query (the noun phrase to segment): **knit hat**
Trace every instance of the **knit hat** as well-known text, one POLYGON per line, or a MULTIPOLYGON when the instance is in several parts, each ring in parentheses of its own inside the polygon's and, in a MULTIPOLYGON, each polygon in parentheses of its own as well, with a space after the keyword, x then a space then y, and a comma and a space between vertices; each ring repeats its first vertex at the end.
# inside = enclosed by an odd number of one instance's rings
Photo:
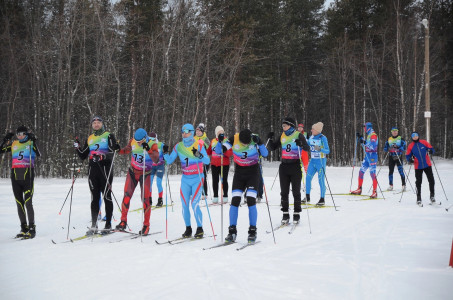
POLYGON ((224 130, 222 126, 217 126, 215 129, 215 134, 216 138, 218 138, 219 132, 222 131, 224 132, 224 130))
POLYGON ((16 129, 16 133, 22 132, 27 133, 28 129, 26 126, 22 125, 21 125, 16 129))
POLYGON ((99 116, 94 116, 91 121, 92 124, 94 121, 99 121, 103 123, 103 119, 99 116))
POLYGON ((155 132, 151 132, 149 135, 150 138, 154 140, 154 139, 157 140, 157 134, 155 132))
POLYGON ((323 124, 322 122, 318 122, 312 125, 312 129, 316 130, 317 132, 321 133, 323 129, 323 124))
POLYGON ((245 144, 249 144, 251 141, 252 132, 248 129, 243 129, 239 134, 239 139, 241 143, 245 144))
POLYGON ((304 124, 300 123, 299 122, 298 127, 304 127, 304 124))
POLYGON ((204 123, 200 123, 197 127, 196 129, 198 129, 202 132, 206 131, 205 130, 205 126, 204 123))
POLYGON ((141 141, 146 138, 147 134, 146 130, 142 129, 144 128, 140 128, 136 130, 134 135, 134 139, 137 141, 141 141))
POLYGON ((292 127, 296 127, 296 122, 293 118, 289 117, 285 117, 282 122, 282 124, 286 124, 292 127))

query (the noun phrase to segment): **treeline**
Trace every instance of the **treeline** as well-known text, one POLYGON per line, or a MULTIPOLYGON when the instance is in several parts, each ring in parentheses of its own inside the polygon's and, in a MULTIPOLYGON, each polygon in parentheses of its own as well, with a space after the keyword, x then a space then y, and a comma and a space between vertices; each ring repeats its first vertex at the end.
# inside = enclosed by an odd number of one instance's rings
MULTIPOLYGON (((172 146, 179 140, 182 123, 207 124, 208 137, 213 138, 215 126, 222 125, 229 135, 246 126, 264 137, 270 130, 281 134, 281 119, 288 115, 305 124, 307 132, 313 123, 321 121, 325 124, 323 133, 328 137, 331 149, 328 164, 341 165, 351 164, 354 148, 355 134, 366 120, 373 122, 383 144, 393 126, 398 126, 402 135, 407 138, 412 130, 418 130, 424 137, 424 29, 420 20, 428 18, 430 30, 431 141, 440 156, 453 157, 453 124, 451 116, 453 109, 452 61, 453 51, 452 0, 413 1, 407 0, 336 0, 326 11, 323 0, 197 0, 189 1, 139 0, 123 0, 112 3, 107 0, 2 0, 0 6, 0 136, 22 124, 29 126, 38 137, 42 155, 37 170, 38 175, 57 177, 69 175, 74 153, 71 143, 75 137, 85 138, 91 132, 90 120, 93 115, 102 116, 109 131, 113 132, 124 146, 138 126, 158 133, 159 139, 172 146)), ((8 156, 1 158, 1 176, 9 176, 8 156)), ((128 158, 118 160, 120 165, 126 166, 128 158)))

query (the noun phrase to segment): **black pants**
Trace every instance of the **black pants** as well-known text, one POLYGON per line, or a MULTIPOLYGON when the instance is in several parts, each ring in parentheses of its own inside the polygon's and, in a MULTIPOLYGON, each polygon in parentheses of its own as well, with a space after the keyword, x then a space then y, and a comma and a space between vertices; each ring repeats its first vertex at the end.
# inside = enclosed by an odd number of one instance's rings
POLYGON ((91 211, 92 227, 96 226, 98 214, 100 210, 99 203, 99 198, 102 192, 106 211, 106 223, 110 225, 113 211, 113 204, 111 194, 111 186, 113 179, 113 174, 110 174, 109 183, 108 185, 106 179, 109 173, 110 167, 110 162, 108 162, 104 165, 98 164, 99 163, 90 164, 88 181, 91 193, 91 211), (104 190, 106 192, 104 195, 104 190))
POLYGON ((421 191, 422 177, 424 171, 428 179, 430 192, 431 196, 434 196, 434 190, 435 182, 431 166, 428 167, 424 169, 415 169, 416 184, 417 194, 417 195, 421 195, 421 191))
POLYGON ((282 208, 280 209, 284 212, 288 212, 289 206, 289 197, 290 183, 292 187, 292 191, 294 199, 294 212, 301 212, 301 195, 300 191, 301 187, 302 173, 300 164, 281 164, 279 168, 279 172, 281 193, 281 202, 282 208))
POLYGON ((256 204, 256 198, 259 182, 260 172, 258 164, 250 167, 242 167, 236 166, 234 175, 233 179, 232 190, 232 198, 231 205, 238 207, 241 201, 242 193, 247 190, 246 199, 247 197, 247 204, 249 207, 256 204))
POLYGON ((35 222, 34 217, 34 211, 32 201, 34 190, 34 168, 13 168, 11 171, 11 177, 12 187, 17 206, 19 218, 22 226, 27 224, 27 215, 28 217, 28 224, 33 226, 35 222))
MULTIPOLYGON (((221 177, 221 167, 212 165, 211 167, 212 177, 213 193, 213 197, 218 197, 219 184, 219 180, 221 177)), ((223 197, 227 197, 228 195, 228 180, 229 166, 223 166, 223 197)))
POLYGON ((203 186, 204 191, 204 195, 206 196, 208 195, 208 191, 207 180, 206 181, 207 177, 207 173, 209 170, 209 165, 202 165, 204 166, 203 170, 204 178, 205 178, 203 186))
POLYGON ((405 184, 405 176, 403 168, 401 159, 399 156, 395 155, 396 156, 390 156, 389 159, 389 184, 392 185, 393 185, 393 176, 395 165, 397 166, 401 179, 403 187, 405 184))

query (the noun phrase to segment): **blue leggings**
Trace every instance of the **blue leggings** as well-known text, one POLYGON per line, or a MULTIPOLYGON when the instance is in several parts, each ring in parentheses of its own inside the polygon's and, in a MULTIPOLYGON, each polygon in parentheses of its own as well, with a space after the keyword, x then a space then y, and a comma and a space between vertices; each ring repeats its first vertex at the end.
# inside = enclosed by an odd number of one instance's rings
POLYGON ((310 194, 311 188, 311 182, 317 171, 318 175, 318 179, 320 187, 321 193, 321 198, 325 197, 326 188, 325 183, 325 176, 324 171, 326 167, 326 159, 324 158, 319 159, 315 158, 312 158, 309 163, 307 170, 306 187, 306 194, 310 194))
POLYGON ((204 177, 201 173, 201 182, 199 175, 183 175, 181 180, 181 184, 180 193, 182 205, 182 213, 186 226, 191 226, 191 222, 190 205, 191 203, 194 214, 195 219, 198 227, 202 227, 202 213, 199 204, 201 197, 203 186, 204 177))
POLYGON ((164 164, 157 166, 153 166, 151 170, 150 182, 151 192, 152 190, 152 185, 154 177, 156 177, 156 182, 158 190, 158 194, 159 193, 163 192, 162 181, 164 175, 165 169, 165 165, 164 164))

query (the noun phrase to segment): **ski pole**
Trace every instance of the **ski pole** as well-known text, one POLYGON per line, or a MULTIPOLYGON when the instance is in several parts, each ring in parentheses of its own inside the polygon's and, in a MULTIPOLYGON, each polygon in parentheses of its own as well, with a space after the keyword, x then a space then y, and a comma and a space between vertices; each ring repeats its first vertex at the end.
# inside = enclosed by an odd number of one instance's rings
POLYGON ((447 213, 452 206, 453 208, 453 204, 451 205, 447 208, 446 209, 447 213))
POLYGON ((402 161, 399 156, 398 154, 397 158, 398 157, 399 162, 403 169, 403 171, 406 176, 407 180, 409 183, 414 194, 415 194, 415 191, 410 181, 408 176, 405 171, 404 168, 402 161))
POLYGON ((443 184, 440 177, 436 166, 432 155, 430 155, 431 159, 431 161, 432 161, 437 174, 440 182, 441 184, 442 189, 444 193, 446 200, 449 201, 446 194, 445 190, 443 186, 443 184))
POLYGON ((349 190, 351 191, 352 186, 353 178, 354 171, 356 158, 357 154, 357 142, 358 138, 356 136, 354 149, 353 166, 351 175, 350 188, 349 190))
MULTIPOLYGON (((327 176, 324 165, 321 162, 322 169, 324 173, 324 175, 326 179, 327 184, 329 189, 332 200, 334 205, 335 211, 339 211, 338 210, 334 201, 333 195, 331 190, 330 185, 328 181, 327 176)), ((319 174, 318 175, 319 177, 319 174)))
MULTIPOLYGON (((171 202, 172 212, 174 212, 174 203, 172 199, 171 190, 170 183, 169 183, 168 172, 167 174, 167 179, 168 189, 170 197, 171 202)), ((168 165, 167 166, 167 173, 168 171, 169 173, 168 165)))
MULTIPOLYGON (((74 170, 73 173, 73 181, 72 186, 70 190, 71 195, 70 200, 70 208, 68 220, 68 224, 67 239, 69 239, 69 234, 70 224, 72 208, 73 190, 73 186, 75 181, 74 174, 74 170)), ((75 154, 74 153, 73 161, 74 163, 75 158, 75 154)), ((80 168, 79 171, 80 173, 80 168)), ((61 214, 61 209, 60 212, 61 214)), ((66 203, 66 200, 65 201, 66 203)))
MULTIPOLYGON (((146 204, 145 199, 144 189, 145 185, 145 177, 146 159, 146 150, 147 149, 143 148, 143 168, 142 179, 140 183, 141 185, 142 191, 142 203, 143 207, 142 214, 142 221, 144 225, 144 217, 146 204)), ((139 235, 140 233, 140 237, 142 243, 143 241, 143 230, 140 230, 139 235)), ((146 209, 150 209, 152 205, 148 205, 150 206, 146 209)), ((146 139, 145 141, 142 143, 146 143, 146 139)))
MULTIPOLYGON (((274 231, 273 225, 270 213, 269 205, 268 201, 267 192, 265 187, 263 175, 261 158, 259 158, 260 175, 262 179, 263 183, 263 188, 266 199, 266 201, 268 212, 269 217, 272 231, 274 242, 275 245, 276 243, 274 231)), ((258 146, 257 144, 256 147, 257 151, 259 151, 258 146)), ((269 139, 268 140, 269 142, 269 139)))
POLYGON ((62 209, 63 209, 66 202, 73 189, 76 178, 77 180, 78 175, 80 172, 80 167, 77 171, 77 172, 74 176, 74 171, 73 169, 72 182, 71 187, 68 192, 66 197, 59 212, 59 215, 61 215, 62 209))
MULTIPOLYGON (((210 213, 209 208, 208 202, 207 201, 207 197, 204 198, 205 202, 208 213, 209 218, 214 240, 216 240, 214 230, 210 213)), ((199 165, 197 162, 197 171, 199 176, 200 182, 200 188, 203 196, 204 192, 203 185, 203 181, 201 177, 199 165)), ((199 145, 198 145, 198 147, 204 147, 199 145)), ((201 150, 201 148, 198 149, 201 150)), ((192 196, 195 197, 195 196, 196 195, 192 196)))
POLYGON ((166 219, 165 224, 166 222, 166 238, 168 241, 168 167, 166 163, 165 164, 164 168, 165 170, 167 179, 166 182, 166 186, 165 205, 166 219))
MULTIPOLYGON (((410 164, 410 166, 409 170, 407 174, 407 178, 409 178, 409 176, 412 166, 412 164, 410 164)), ((399 202, 401 202, 404 192, 402 192, 401 195, 399 202)))
POLYGON ((273 183, 271 187, 271 192, 272 190, 278 175, 279 174, 279 170, 277 170, 273 183))

